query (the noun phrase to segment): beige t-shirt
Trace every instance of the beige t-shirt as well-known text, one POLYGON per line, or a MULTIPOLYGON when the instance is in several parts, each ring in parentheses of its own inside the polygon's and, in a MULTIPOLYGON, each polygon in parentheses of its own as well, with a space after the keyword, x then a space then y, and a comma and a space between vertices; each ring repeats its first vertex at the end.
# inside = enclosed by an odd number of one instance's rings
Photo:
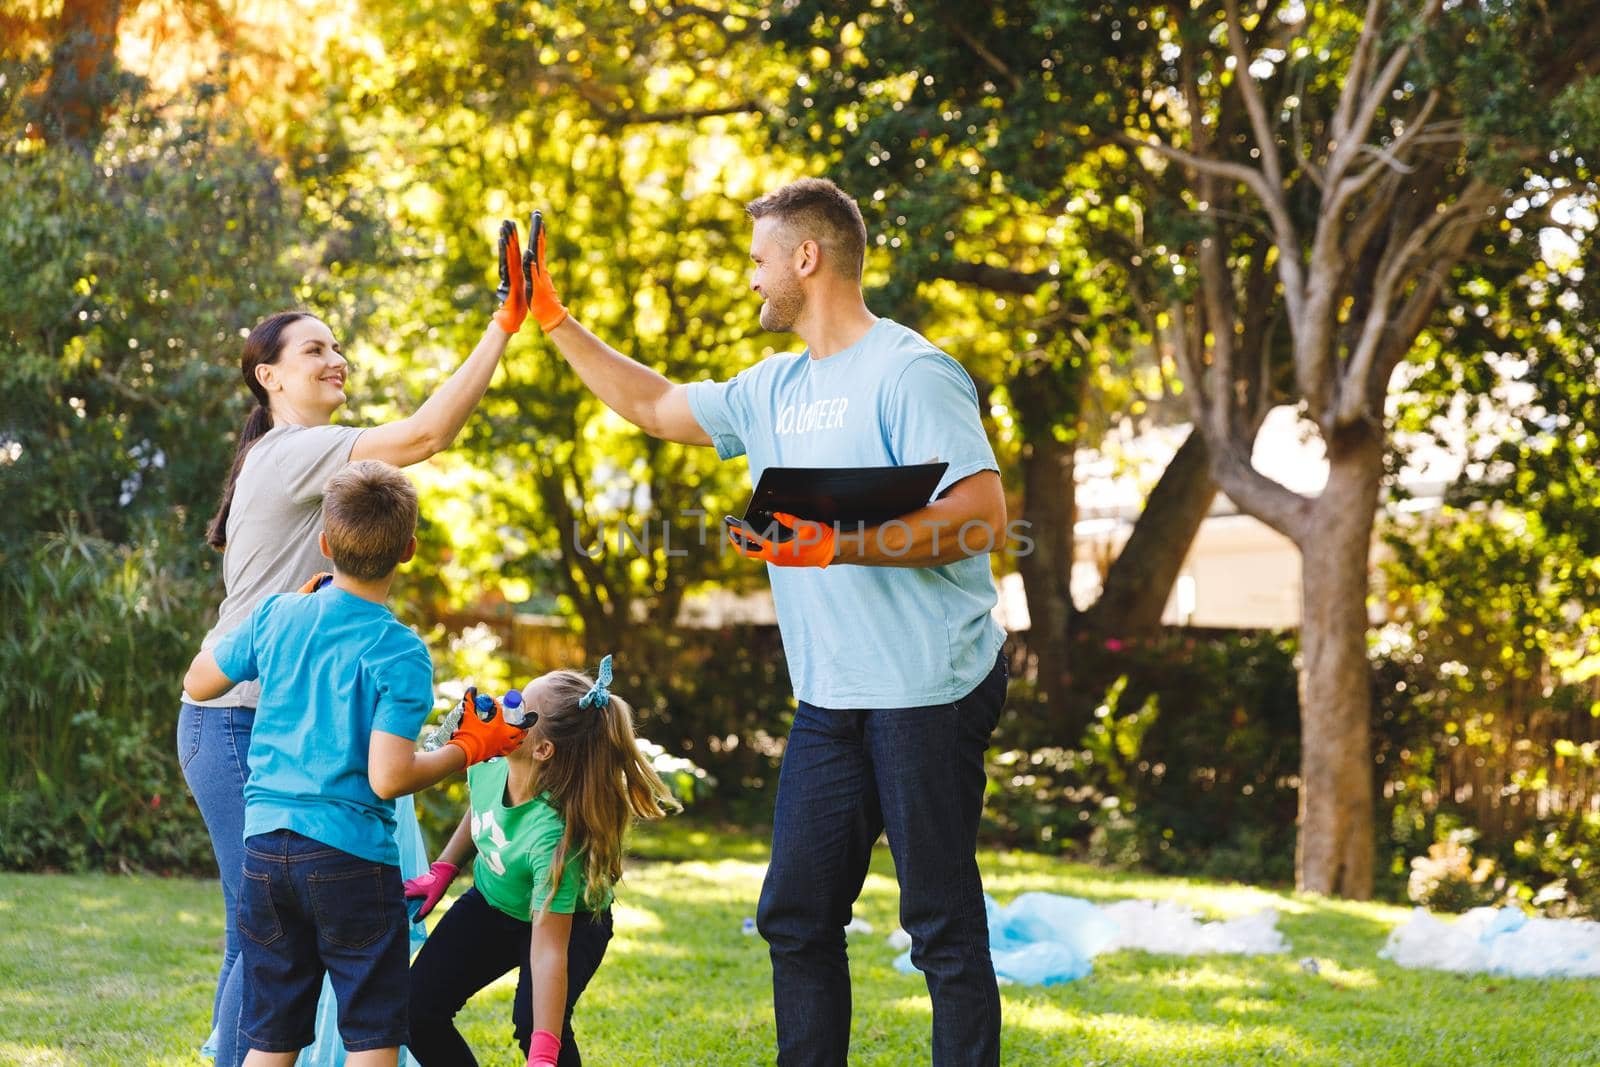
MULTIPOLYGON (((226 528, 227 544, 222 558, 225 592, 216 623, 202 641, 202 650, 212 647, 222 636, 247 619, 256 606, 268 596, 296 590, 318 571, 331 570, 331 563, 319 552, 318 537, 322 527, 323 490, 328 479, 348 462, 361 427, 286 425, 272 428, 252 445, 237 479, 226 528)), ((185 693, 183 699, 206 707, 257 706, 259 682, 245 682, 212 701, 194 701, 185 693)))

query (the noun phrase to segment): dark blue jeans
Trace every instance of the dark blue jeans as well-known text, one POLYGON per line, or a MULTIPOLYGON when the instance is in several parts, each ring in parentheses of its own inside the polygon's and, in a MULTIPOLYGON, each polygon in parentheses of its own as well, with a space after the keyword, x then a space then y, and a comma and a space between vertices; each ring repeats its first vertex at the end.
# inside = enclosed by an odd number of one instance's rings
MULTIPOLYGON (((512 1018, 515 1039, 526 1054, 533 1031, 532 992, 530 961, 531 922, 514 919, 490 905, 475 887, 464 894, 445 912, 417 955, 410 972, 411 1038, 407 1049, 422 1067, 471 1067, 478 1062, 453 1023, 454 1017, 474 994, 514 968, 519 971, 512 1018)), ((578 912, 574 915, 567 956, 567 997, 558 1067, 581 1067, 581 1058, 571 1021, 575 1004, 600 965, 612 935, 612 917, 609 908, 599 913, 578 912)))
POLYGON ((852 1007, 844 928, 865 879, 874 842, 886 828, 901 890, 901 923, 912 938, 912 960, 925 975, 932 1002, 932 1062, 940 1067, 999 1064, 1000 1003, 990 955, 985 908, 975 849, 986 781, 984 756, 1006 695, 1007 674, 1003 658, 973 691, 949 705, 871 710, 832 710, 799 703, 781 768, 770 866, 761 892, 757 923, 770 948, 780 1066, 839 1067, 847 1062, 852 1007))
POLYGON ((237 921, 244 943, 238 964, 245 986, 239 1025, 241 1043, 266 1052, 294 1052, 313 1044, 318 1000, 326 974, 335 992, 339 1033, 348 1052, 398 1047, 407 1043, 409 924, 398 866, 364 859, 286 829, 246 838, 237 921))
POLYGON ((180 713, 176 741, 181 770, 208 829, 221 880, 225 921, 224 951, 213 1007, 213 1022, 217 1036, 215 1067, 239 1067, 245 1054, 238 1041, 238 1024, 243 991, 241 970, 237 966, 240 950, 236 914, 244 852, 244 805, 242 791, 248 775, 247 758, 256 709, 248 707, 205 707, 183 702, 180 713))

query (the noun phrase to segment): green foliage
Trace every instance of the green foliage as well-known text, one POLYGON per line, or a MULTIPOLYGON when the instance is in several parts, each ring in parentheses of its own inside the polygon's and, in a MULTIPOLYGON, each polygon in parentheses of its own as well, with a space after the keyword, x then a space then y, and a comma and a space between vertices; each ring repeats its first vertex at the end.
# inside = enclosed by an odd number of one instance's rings
POLYGON ((1538 820, 1510 845, 1509 855, 1500 861, 1513 881, 1510 894, 1549 915, 1600 918, 1600 817, 1593 812, 1579 812, 1538 820))
POLYGON ((1477 831, 1476 848, 1503 872, 1505 891, 1554 912, 1593 914, 1600 910, 1600 836, 1589 808, 1600 729, 1600 534, 1593 520, 1600 481, 1593 450, 1600 437, 1600 389, 1594 373, 1598 339, 1592 309, 1600 296, 1592 263, 1596 237, 1559 187, 1533 193, 1484 241, 1471 270, 1461 272, 1447 307, 1440 345, 1419 359, 1397 423, 1410 441, 1441 444, 1466 456, 1465 468, 1439 504, 1388 525, 1381 585, 1392 624, 1379 634, 1378 753, 1393 786, 1386 800, 1392 834, 1388 876, 1396 884, 1405 877, 1409 862, 1462 826, 1477 831))
MULTIPOLYGON (((405 104, 406 120, 373 123, 379 184, 408 185, 391 212, 405 248, 422 249, 400 274, 397 298, 375 321, 358 357, 385 384, 363 413, 374 418, 403 414, 424 396, 418 364, 446 369, 475 339, 485 320, 494 221, 544 211, 552 277, 576 317, 608 342, 676 380, 730 376, 773 350, 755 323, 758 303, 747 290, 749 225, 741 206, 798 163, 762 147, 752 100, 779 72, 759 63, 753 21, 736 11, 717 19, 704 11, 646 2, 627 10, 603 3, 535 7, 520 17, 490 5, 409 5, 374 13, 372 26, 401 65, 368 64, 366 92, 405 104)), ((747 490, 741 465, 721 465, 709 451, 656 442, 606 411, 529 323, 508 352, 504 370, 456 447, 423 481, 424 509, 442 517, 437 539, 423 541, 422 566, 438 572, 433 606, 488 600, 546 604, 575 621, 593 658, 612 650, 622 662, 647 660, 687 594, 706 584, 752 588, 760 572, 722 554, 703 517, 737 509, 747 490), (648 549, 616 548, 621 528, 648 535, 648 549)))
MULTIPOLYGON (((1158 340, 1172 305, 1192 300, 1197 247, 1218 226, 1179 165, 1147 172, 1113 136, 1125 130, 1191 143, 1184 66, 1216 67, 1226 50, 1223 6, 1208 1, 1183 13, 1054 0, 892 5, 803 1, 774 9, 593 1, 530 6, 427 1, 367 7, 317 54, 290 52, 284 80, 228 64, 158 106, 121 75, 101 141, 80 152, 23 136, 23 91, 44 69, 0 68, 0 493, 0 615, 24 621, 0 636, 0 704, 17 731, 0 757, 0 864, 181 867, 204 862, 203 840, 170 758, 178 678, 218 598, 211 554, 198 547, 246 400, 234 371, 238 332, 269 311, 304 302, 326 313, 354 356, 358 422, 410 414, 474 343, 491 308, 493 221, 546 209, 553 274, 581 321, 672 378, 727 377, 785 342, 757 334, 741 202, 798 173, 828 172, 861 196, 873 237, 867 272, 875 306, 923 327, 976 373, 1008 478, 1043 436, 1075 441, 1180 391, 1158 340)), ((1424 428, 1464 392, 1518 420, 1484 451, 1435 527, 1397 542, 1391 585, 1411 642, 1381 656, 1379 733, 1391 892, 1399 894, 1410 860, 1477 813, 1437 794, 1453 753, 1521 760, 1502 788, 1533 803, 1556 773, 1589 766, 1600 613, 1594 446, 1600 435, 1592 233, 1560 213, 1590 188, 1600 95, 1592 78, 1544 92, 1574 67, 1539 63, 1551 40, 1579 49, 1592 38, 1576 5, 1541 11, 1465 5, 1427 41, 1376 125, 1393 131, 1433 86, 1474 136, 1458 177, 1528 165, 1544 177, 1484 235, 1415 361, 1413 422, 1424 428), (1577 251, 1546 257, 1540 246, 1551 226, 1567 230, 1577 251), (1499 152, 1553 144, 1532 163, 1499 152)), ((529 325, 456 450, 423 469, 423 550, 403 581, 401 615, 428 635, 443 676, 513 684, 529 668, 436 625, 443 610, 471 602, 539 603, 580 627, 589 660, 614 650, 646 736, 711 774, 674 778, 708 813, 764 820, 792 707, 779 644, 771 630, 678 631, 677 608, 698 589, 758 587, 760 571, 702 546, 680 512, 736 508, 746 490, 740 468, 646 438, 606 413, 529 325), (654 532, 649 551, 581 551, 620 523, 654 532)), ((1015 841, 1141 865, 1279 879, 1288 871, 1297 754, 1287 644, 1274 638, 1176 639, 1110 652, 1117 684, 1085 737, 1055 737, 1019 687, 1001 735, 992 828, 1015 841)), ((1365 5, 1335 2, 1296 22, 1244 12, 1251 43, 1281 37, 1284 56, 1261 82, 1283 150, 1330 114, 1365 5)), ((1516 890, 1581 910, 1600 900, 1600 831, 1588 815, 1564 809, 1482 839, 1516 890)), ((1252 201, 1221 196, 1239 290, 1264 323, 1276 314, 1252 201)), ((430 832, 455 822, 460 787, 420 798, 430 832)), ((1191 106, 1213 120, 1234 83, 1231 72, 1203 81, 1191 106)), ((1251 140, 1235 107, 1216 154, 1247 163, 1251 140)), ((1321 197, 1291 175, 1290 212, 1309 222, 1321 197)))
POLYGON ((807 1, 783 5, 768 34, 802 71, 772 119, 775 135, 829 161, 828 174, 858 196, 875 245, 874 258, 890 268, 870 275, 873 302, 949 345, 980 381, 1003 386, 995 431, 1002 455, 1046 435, 1092 443, 1109 422, 1144 414, 1165 399, 1172 382, 1148 357, 1157 317, 1169 297, 1139 280, 1145 210, 1124 182, 1109 181, 1085 155, 1079 120, 1063 98, 1056 76, 1074 76, 1053 63, 1045 4, 987 3, 978 18, 968 4, 938 3, 911 7, 807 1))
POLYGON ((678 803, 686 808, 702 797, 715 785, 715 781, 704 769, 685 757, 671 755, 654 742, 640 739, 639 749, 678 803))
POLYGON ((210 608, 209 576, 194 565, 193 553, 172 549, 173 527, 143 526, 140 547, 119 546, 70 530, 0 554, 0 616, 10 621, 0 639, 0 706, 7 710, 7 744, 0 747, 0 869, 143 868, 193 870, 210 860, 209 846, 197 812, 189 802, 174 754, 178 686, 210 608))
POLYGON ((1476 854, 1494 865, 1493 895, 1562 915, 1600 915, 1600 821, 1588 810, 1600 745, 1600 725, 1592 711, 1599 696, 1593 680, 1564 681, 1536 651, 1527 651, 1521 631, 1504 641, 1493 614, 1474 615, 1472 602, 1437 625, 1417 625, 1407 636, 1396 626, 1386 630, 1378 645, 1374 744, 1384 784, 1380 807, 1381 891, 1399 897, 1406 890, 1413 863, 1462 832, 1472 833, 1476 854))
POLYGON ((1292 879, 1296 781, 1299 766, 1298 715, 1292 641, 1281 636, 1248 634, 1207 636, 1180 632, 1147 642, 1121 643, 1101 651, 1118 674, 1078 746, 1051 745, 1048 730, 1023 713, 1027 701, 1013 699, 997 733, 985 818, 1004 840, 1052 850, 1078 849, 1097 861, 1169 872, 1279 882, 1292 879))
POLYGON ((199 538, 231 455, 227 442, 243 420, 235 357, 238 331, 266 313, 294 303, 296 201, 272 162, 226 123, 134 110, 119 118, 93 154, 19 140, 13 129, 1 128, 0 185, 9 190, 0 223, 0 393, 28 401, 6 405, 0 416, 0 489, 8 503, 0 517, 0 536, 15 544, 36 531, 62 529, 69 514, 86 533, 128 542, 141 518, 179 512, 188 535, 199 538))
MULTIPOLYGON (((0 115, 0 184, 8 192, 0 218, 0 428, 0 614, 9 624, 0 639, 0 705, 7 713, 9 741, 0 758, 0 867, 196 869, 210 863, 203 827, 186 795, 172 747, 181 676, 216 610, 215 555, 202 541, 248 400, 237 379, 237 339, 257 318, 298 302, 298 286, 322 277, 324 244, 303 240, 307 198, 241 125, 217 114, 205 85, 155 106, 130 79, 94 146, 47 145, 22 135, 19 96, 8 89, 0 115)), ((25 71, 10 63, 0 70, 0 88, 15 84, 25 71)), ((354 305, 336 299, 335 323, 354 305)))
POLYGON ((704 801, 706 812, 755 826, 770 821, 782 753, 795 707, 780 636, 775 627, 730 626, 717 631, 678 631, 665 642, 674 660, 667 676, 654 680, 661 693, 642 730, 669 752, 690 758, 710 774, 715 781, 704 801))

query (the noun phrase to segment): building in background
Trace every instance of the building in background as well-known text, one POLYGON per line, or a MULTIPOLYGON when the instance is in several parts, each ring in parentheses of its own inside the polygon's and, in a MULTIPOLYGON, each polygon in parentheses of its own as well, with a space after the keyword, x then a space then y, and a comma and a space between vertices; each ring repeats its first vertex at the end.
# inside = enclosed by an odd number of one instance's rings
MULTIPOLYGON (((1220 492, 1197 533, 1162 616, 1164 624, 1222 628, 1295 628, 1300 622, 1301 556, 1292 542, 1254 517, 1243 514, 1220 492)), ((1087 607, 1098 595, 1107 569, 1125 544, 1149 492, 1191 430, 1187 424, 1134 431, 1130 428, 1109 434, 1099 449, 1079 451, 1075 465, 1077 501, 1072 593, 1079 608, 1087 607)), ((1291 406, 1269 411, 1256 440, 1253 460, 1257 469, 1297 493, 1315 496, 1326 482, 1327 468, 1320 440, 1291 406)), ((1448 448, 1430 438, 1408 442, 1407 463, 1399 477, 1404 499, 1391 505, 1397 512, 1427 512, 1439 507, 1445 488, 1461 473, 1466 452, 1465 433, 1448 448)), ((1028 626, 1020 576, 1008 575, 1004 584, 1004 620, 1012 630, 1028 626)))

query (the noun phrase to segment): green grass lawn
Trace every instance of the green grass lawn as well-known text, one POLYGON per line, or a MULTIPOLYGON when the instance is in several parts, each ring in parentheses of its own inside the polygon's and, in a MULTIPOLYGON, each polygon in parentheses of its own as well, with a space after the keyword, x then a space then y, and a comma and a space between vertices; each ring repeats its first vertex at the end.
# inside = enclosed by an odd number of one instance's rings
MULTIPOLYGON (((1164 957, 1126 952, 1100 956, 1089 978, 1050 988, 1004 987, 1005 1061, 1010 1064, 1539 1064, 1600 1064, 1600 1029, 1593 1020, 1600 981, 1532 981, 1403 970, 1376 957, 1389 929, 1406 916, 1404 908, 1324 900, 1242 886, 1111 873, 1030 854, 983 853, 986 886, 1004 903, 1023 890, 1045 890, 1105 901, 1133 897, 1178 899, 1215 918, 1276 906, 1293 952, 1282 957, 1164 957), (1321 963, 1311 975, 1298 962, 1309 955, 1321 963)), ((220 894, 215 882, 141 877, 0 875, 0 1064, 205 1064, 194 1050, 206 1033, 221 936, 220 894)), ((586 1061, 595 1065, 771 1063, 774 1046, 765 945, 739 928, 754 909, 767 851, 761 839, 679 825, 640 834, 616 912, 616 934, 605 963, 579 1006, 576 1025, 586 1061)), ((896 926, 897 891, 889 854, 880 849, 857 910, 877 931, 851 943, 856 1006, 852 1063, 901 1066, 926 1061, 930 1008, 921 978, 897 973, 884 935, 896 926)), ((521 1064, 509 1037, 511 980, 502 980, 468 1006, 464 1029, 484 1064, 521 1064)))

